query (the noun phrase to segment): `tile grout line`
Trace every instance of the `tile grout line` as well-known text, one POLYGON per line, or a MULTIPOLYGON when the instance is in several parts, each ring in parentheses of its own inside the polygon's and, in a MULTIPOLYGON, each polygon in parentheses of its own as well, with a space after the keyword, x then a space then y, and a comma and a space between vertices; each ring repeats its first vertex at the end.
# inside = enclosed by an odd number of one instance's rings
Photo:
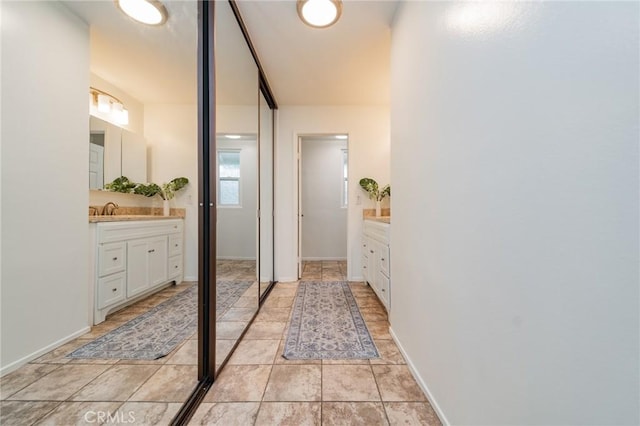
POLYGON ((373 369, 373 365, 370 364, 369 367, 373 376, 379 396, 380 396, 380 400, 387 423, 388 424, 390 425, 391 423, 386 409, 385 402, 383 399, 379 384, 375 373, 373 369))

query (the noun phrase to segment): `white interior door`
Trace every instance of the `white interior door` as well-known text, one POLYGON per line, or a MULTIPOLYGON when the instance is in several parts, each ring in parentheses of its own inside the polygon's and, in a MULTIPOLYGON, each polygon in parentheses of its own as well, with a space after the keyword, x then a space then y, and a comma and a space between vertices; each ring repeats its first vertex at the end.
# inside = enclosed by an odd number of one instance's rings
POLYGON ((102 189, 104 186, 104 147, 91 143, 90 142, 89 163, 89 189, 102 189))

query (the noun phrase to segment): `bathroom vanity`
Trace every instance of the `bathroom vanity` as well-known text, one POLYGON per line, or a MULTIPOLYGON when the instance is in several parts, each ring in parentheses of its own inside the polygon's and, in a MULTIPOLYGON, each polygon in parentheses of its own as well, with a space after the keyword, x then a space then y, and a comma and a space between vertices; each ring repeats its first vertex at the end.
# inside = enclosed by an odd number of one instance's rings
POLYGON ((184 222, 182 218, 157 216, 115 216, 111 217, 95 217, 90 224, 90 254, 92 323, 99 324, 105 320, 106 315, 153 293, 172 283, 179 284, 183 279, 183 262, 184 222))
POLYGON ((388 312, 390 309, 390 287, 391 283, 390 274, 390 222, 389 218, 366 218, 363 223, 362 248, 362 271, 364 279, 372 288, 388 312))

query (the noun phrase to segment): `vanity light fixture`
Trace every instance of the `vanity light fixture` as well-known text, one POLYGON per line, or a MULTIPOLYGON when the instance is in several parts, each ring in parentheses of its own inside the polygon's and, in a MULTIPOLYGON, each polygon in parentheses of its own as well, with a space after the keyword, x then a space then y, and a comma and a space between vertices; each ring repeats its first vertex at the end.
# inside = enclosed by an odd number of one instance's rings
POLYGON ((162 25, 167 21, 168 15, 166 8, 160 1, 154 0, 114 0, 119 9, 128 16, 138 22, 149 25, 162 25))
POLYGON ((344 140, 348 139, 348 136, 346 135, 336 135, 335 138, 340 140, 344 140))
POLYGON ((309 26, 316 28, 326 28, 331 26, 337 22, 341 15, 342 11, 342 0, 297 0, 297 12, 302 21, 309 26))
POLYGON ((110 115, 109 120, 121 125, 127 125, 129 122, 128 110, 124 108, 123 104, 119 99, 108 93, 90 86, 91 103, 91 107, 95 106, 98 112, 110 115))
POLYGON ((230 139, 240 139, 241 137, 241 135, 228 134, 224 136, 227 138, 230 139))

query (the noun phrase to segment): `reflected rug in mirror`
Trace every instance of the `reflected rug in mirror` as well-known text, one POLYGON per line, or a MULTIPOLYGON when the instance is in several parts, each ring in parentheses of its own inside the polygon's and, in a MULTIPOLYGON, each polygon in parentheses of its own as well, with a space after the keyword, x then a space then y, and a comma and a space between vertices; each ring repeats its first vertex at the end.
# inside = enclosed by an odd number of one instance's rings
MULTIPOLYGON (((132 359, 151 360, 163 357, 169 353, 179 344, 197 331, 197 302, 198 288, 196 284, 192 286, 106 334, 92 341, 70 353, 66 358, 132 359)), ((225 314, 254 282, 248 281, 217 281, 216 286, 216 319, 225 314)), ((258 295, 256 289, 256 307, 258 295)))
POLYGON ((301 359, 363 359, 378 358, 379 354, 347 282, 313 282, 300 282, 295 299, 292 316, 284 350, 283 357, 290 360, 301 359))

